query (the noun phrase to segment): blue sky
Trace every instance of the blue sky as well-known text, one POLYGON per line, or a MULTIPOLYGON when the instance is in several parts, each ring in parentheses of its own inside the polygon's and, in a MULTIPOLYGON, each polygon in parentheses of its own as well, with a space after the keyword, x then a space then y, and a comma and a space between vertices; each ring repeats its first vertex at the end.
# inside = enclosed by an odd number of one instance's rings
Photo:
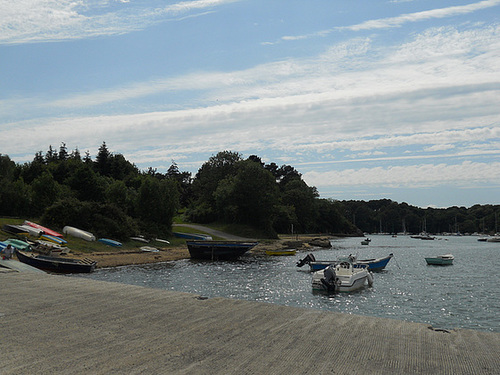
POLYGON ((0 0, 0 151, 19 163, 33 160, 35 153, 65 144, 70 151, 77 149, 94 157, 103 141, 113 153, 120 153, 143 170, 151 166, 164 173, 174 160, 182 171, 195 172, 211 156, 224 149, 239 152, 245 157, 258 154, 264 161, 295 166, 308 184, 317 187, 322 198, 366 200, 386 198, 423 207, 471 206, 475 204, 500 204, 500 0, 466 1, 389 0, 385 1, 205 0, 191 1, 129 0, 0 0))

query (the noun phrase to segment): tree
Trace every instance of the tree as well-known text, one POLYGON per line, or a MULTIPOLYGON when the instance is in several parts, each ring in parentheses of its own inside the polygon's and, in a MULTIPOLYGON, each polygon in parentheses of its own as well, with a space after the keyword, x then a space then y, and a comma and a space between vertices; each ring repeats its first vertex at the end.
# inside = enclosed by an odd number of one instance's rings
POLYGON ((103 142, 98 151, 98 153, 96 157, 95 166, 95 170, 99 173, 104 176, 108 176, 110 171, 110 161, 111 155, 107 147, 105 142, 103 142))

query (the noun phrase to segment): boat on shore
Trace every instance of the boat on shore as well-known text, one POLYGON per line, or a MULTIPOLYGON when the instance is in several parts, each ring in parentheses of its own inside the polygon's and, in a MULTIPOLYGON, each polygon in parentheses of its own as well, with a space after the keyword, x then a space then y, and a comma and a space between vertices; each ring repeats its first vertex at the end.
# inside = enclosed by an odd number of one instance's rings
POLYGON ((336 260, 326 261, 317 261, 312 253, 310 253, 303 259, 298 261, 296 266, 301 267, 306 264, 308 264, 312 272, 318 271, 324 269, 330 265, 335 265, 341 262, 346 260, 351 262, 355 268, 359 268, 366 267, 369 271, 374 272, 378 272, 384 270, 387 265, 391 259, 394 255, 392 253, 385 257, 359 260, 353 255, 349 255, 349 257, 340 257, 336 260))
POLYGON ((426 257, 425 259, 428 265, 452 265, 454 260, 454 256, 451 254, 443 254, 445 255, 440 255, 433 257, 426 257))
POLYGON ((212 237, 209 235, 198 233, 191 233, 177 232, 173 232, 173 234, 175 237, 189 240, 212 240, 212 237))
POLYGON ((97 240, 106 245, 114 247, 121 247, 122 245, 122 243, 115 240, 110 239, 106 238, 101 238, 97 240))
POLYGON ((356 291, 365 287, 373 285, 373 276, 371 272, 366 269, 366 267, 360 268, 355 268, 351 262, 343 261, 336 265, 331 265, 324 269, 313 273, 312 282, 312 289, 316 291, 322 291, 330 293, 345 292, 351 292, 356 291))
POLYGON ((2 230, 7 233, 16 235, 17 236, 28 236, 28 231, 20 225, 9 224, 5 224, 2 226, 2 230))
POLYGON ((63 237, 63 235, 49 228, 47 228, 43 226, 36 223, 25 220, 23 224, 40 230, 43 231, 44 234, 47 234, 56 237, 63 237))
POLYGON ((94 271, 97 264, 97 262, 87 258, 81 259, 65 258, 42 255, 30 252, 27 252, 16 249, 16 255, 19 261, 42 270, 60 273, 89 273, 94 271))
POLYGON ((63 233, 77 238, 80 238, 89 242, 97 240, 96 239, 96 237, 91 233, 78 228, 73 227, 69 226, 65 226, 63 229, 63 233))
POLYGON ((191 240, 186 242, 191 258, 196 259, 224 260, 227 259, 235 259, 244 254, 258 244, 258 242, 236 241, 222 241, 200 240, 191 240))

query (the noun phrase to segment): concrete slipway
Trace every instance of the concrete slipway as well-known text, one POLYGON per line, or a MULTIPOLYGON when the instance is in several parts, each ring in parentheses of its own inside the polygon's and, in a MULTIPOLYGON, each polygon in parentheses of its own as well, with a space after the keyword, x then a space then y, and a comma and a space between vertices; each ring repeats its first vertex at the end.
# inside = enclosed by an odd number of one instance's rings
POLYGON ((500 334, 463 329, 444 332, 430 329, 427 325, 380 318, 366 317, 222 298, 205 299, 195 295, 64 276, 9 271, 0 273, 0 374, 284 374, 500 374, 500 334))

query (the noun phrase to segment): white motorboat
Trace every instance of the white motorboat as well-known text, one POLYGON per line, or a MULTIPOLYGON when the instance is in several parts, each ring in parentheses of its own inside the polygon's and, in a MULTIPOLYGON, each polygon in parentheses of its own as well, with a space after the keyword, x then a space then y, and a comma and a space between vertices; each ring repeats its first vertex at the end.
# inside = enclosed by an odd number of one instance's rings
POLYGON ((331 293, 340 292, 351 292, 368 286, 372 286, 373 282, 373 274, 365 268, 367 267, 359 268, 354 267, 352 263, 347 261, 343 261, 335 265, 331 265, 324 269, 313 273, 312 282, 312 286, 313 290, 319 290, 331 293))

